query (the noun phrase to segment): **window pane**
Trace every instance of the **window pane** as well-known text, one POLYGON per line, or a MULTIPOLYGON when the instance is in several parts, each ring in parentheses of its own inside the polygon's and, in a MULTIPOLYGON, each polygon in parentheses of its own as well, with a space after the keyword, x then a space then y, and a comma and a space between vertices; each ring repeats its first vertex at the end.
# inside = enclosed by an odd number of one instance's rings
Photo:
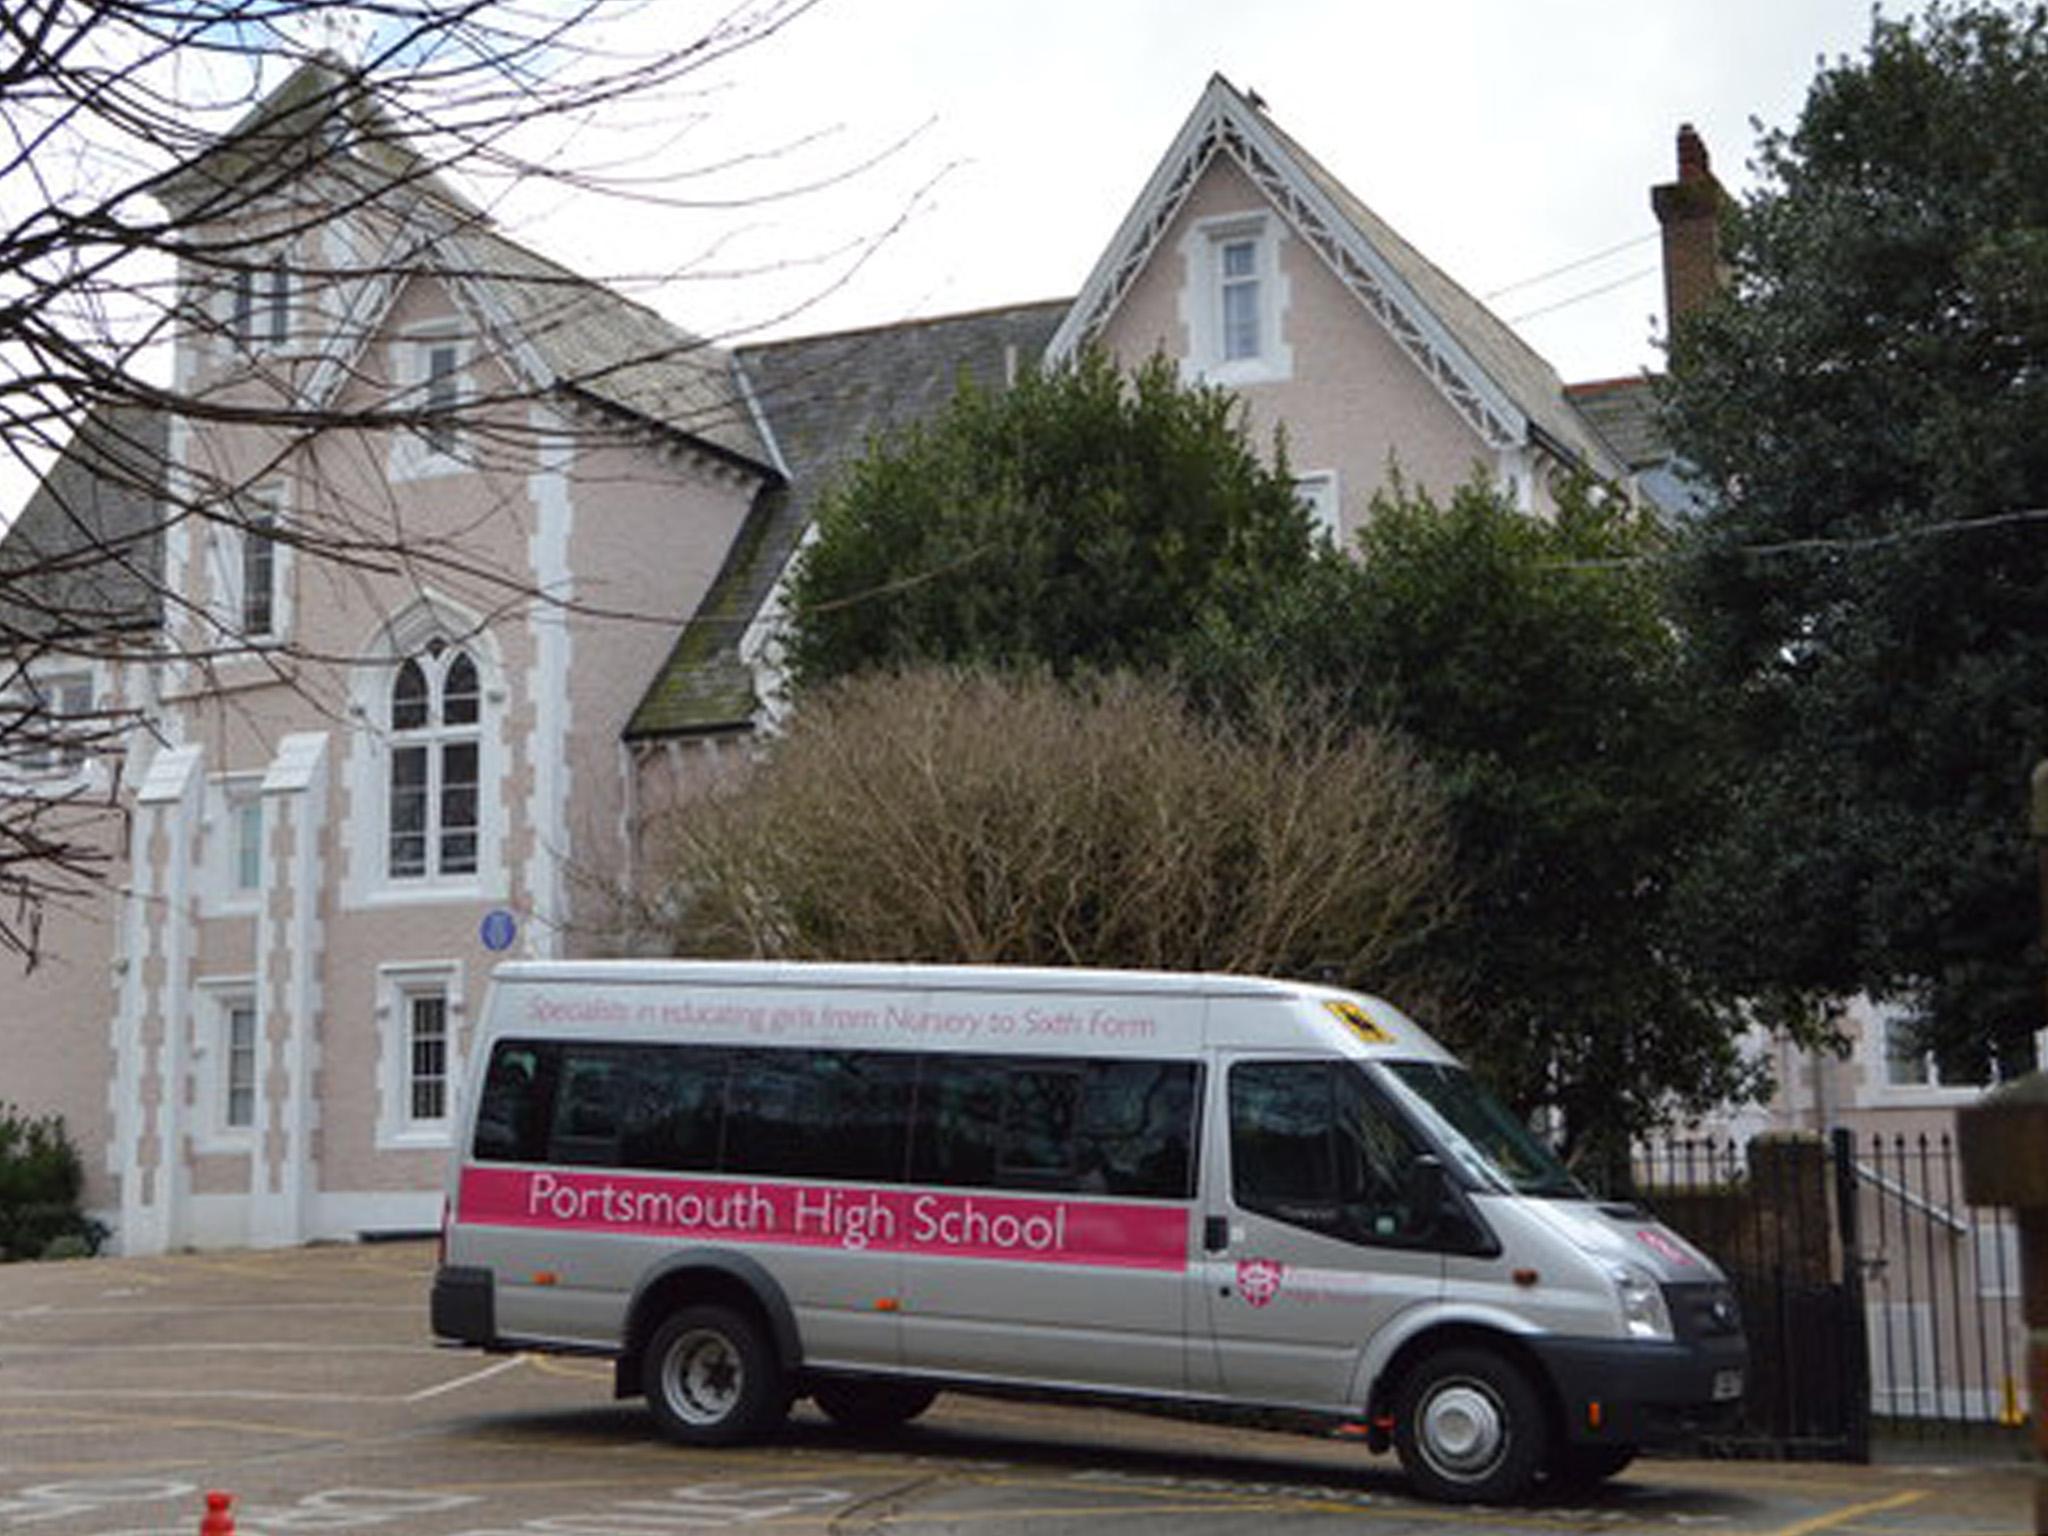
POLYGON ((1291 1222, 1323 1228, 1334 1225, 1337 1201, 1331 1152, 1332 1110, 1328 1067, 1322 1063, 1254 1063, 1233 1067, 1229 1082, 1230 1131, 1233 1193, 1238 1204, 1291 1222))
POLYGON ((269 268, 268 317, 268 339, 273 343, 281 344, 287 339, 290 292, 290 272, 284 260, 280 258, 269 268))
POLYGON ((268 635, 273 631, 275 583, 275 545, 272 535, 276 520, 273 514, 259 514, 249 517, 242 539, 241 631, 246 635, 268 635))
POLYGON ((1253 240, 1239 240, 1225 243, 1222 248, 1222 272, 1225 279, 1250 278, 1256 273, 1256 246, 1253 240))
POLYGON ((457 652, 447 667, 443 689, 443 721, 450 726, 475 724, 479 717, 480 690, 477 670, 474 663, 465 652, 457 652))
POLYGON ((230 1128, 249 1128, 254 1124, 256 1042, 255 1034, 256 1014, 253 1004, 235 1004, 229 1009, 225 1091, 224 1124, 230 1128))
POLYGON ((1078 1176, 1077 1139, 1082 1082, 1079 1069, 1035 1065, 1012 1068, 1008 1077, 998 1174, 1004 1182, 1016 1182, 1028 1187, 1073 1187, 1078 1176))
POLYGON ((261 885, 263 810, 262 799, 253 795, 232 801, 230 812, 232 830, 233 880, 235 889, 239 891, 255 890, 261 885))
POLYGON ((392 754, 389 815, 391 819, 389 847, 390 873, 394 876, 417 876, 426 872, 428 790, 427 786, 428 750, 424 745, 398 748, 392 754))
POLYGON ((409 1114, 413 1120, 438 1120, 445 1117, 447 1060, 446 997, 440 993, 409 995, 406 1002, 408 1020, 409 1114))
POLYGON ((618 1095, 623 1079, 621 1053, 616 1047, 576 1046, 565 1052, 548 1147, 549 1160, 578 1166, 617 1166, 619 1162, 619 1128, 618 1095))
POLYGON ((255 305, 255 276, 252 270, 244 268, 234 273, 232 331, 235 337, 244 341, 253 340, 253 317, 255 305))
POLYGON ((799 1175, 874 1182, 900 1182, 904 1175, 910 1092, 916 1060, 904 1054, 829 1053, 752 1055, 737 1058, 728 1091, 723 1168, 728 1172, 799 1175))
POLYGON ((473 1151, 478 1160, 536 1162, 545 1158, 548 1096, 555 1073, 557 1048, 503 1040, 494 1049, 479 1105, 473 1151))
POLYGON ((440 805, 440 871, 444 874, 474 873, 477 867, 478 747, 474 742, 449 744, 443 748, 440 805))
POLYGON ((1241 281, 1226 284, 1222 292, 1223 312, 1223 354, 1226 361, 1257 357, 1260 351, 1258 293, 1256 281, 1241 281))
POLYGON ((718 1166, 724 1111, 727 1057, 725 1052, 677 1047, 629 1048, 628 1074, 619 1094, 619 1162, 622 1167, 678 1171, 714 1171, 718 1166))
POLYGON ((1194 1066, 1186 1063, 1098 1062, 1090 1064, 1085 1089, 1080 1157, 1082 1188, 1129 1196, 1181 1198, 1189 1194, 1196 1096, 1194 1066))
POLYGON ((420 729, 428 724, 429 689, 425 673, 416 660, 408 659, 400 668, 394 680, 391 699, 391 725, 394 730, 420 729))
POLYGON ((1006 1068, 999 1062, 937 1055, 926 1059, 918 1091, 911 1175, 913 1182, 953 1186, 994 1187, 1001 1135, 1006 1068))
POLYGON ((425 369, 426 385, 423 407, 431 415, 423 428, 423 436, 436 452, 451 453, 456 445, 455 424, 451 414, 457 403, 457 348, 448 342, 427 345, 425 369))
POLYGON ((1421 1148, 1357 1069, 1337 1072, 1333 1080, 1335 1149, 1344 1236, 1373 1241, 1394 1241, 1413 1228, 1407 1197, 1409 1173, 1421 1148))

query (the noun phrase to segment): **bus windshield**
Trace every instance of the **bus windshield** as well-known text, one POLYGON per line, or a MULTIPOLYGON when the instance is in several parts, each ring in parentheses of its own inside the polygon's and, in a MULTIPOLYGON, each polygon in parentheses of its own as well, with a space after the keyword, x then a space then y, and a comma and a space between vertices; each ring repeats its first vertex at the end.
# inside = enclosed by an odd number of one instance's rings
POLYGON ((1411 1111, 1434 1133, 1467 1172, 1483 1184, 1502 1191, 1547 1198, 1586 1198, 1586 1193, 1557 1157, 1463 1067, 1441 1062, 1401 1061, 1381 1063, 1411 1111))

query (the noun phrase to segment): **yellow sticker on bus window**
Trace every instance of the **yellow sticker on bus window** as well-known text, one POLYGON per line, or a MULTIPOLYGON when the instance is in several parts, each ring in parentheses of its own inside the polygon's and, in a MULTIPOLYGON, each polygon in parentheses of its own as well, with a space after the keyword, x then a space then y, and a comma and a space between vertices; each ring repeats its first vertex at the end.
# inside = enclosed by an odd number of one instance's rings
POLYGON ((1331 1000, 1324 1003, 1329 1012, 1361 1039, 1372 1044, 1393 1044, 1393 1036, 1377 1023, 1356 1003, 1346 1000, 1331 1000))

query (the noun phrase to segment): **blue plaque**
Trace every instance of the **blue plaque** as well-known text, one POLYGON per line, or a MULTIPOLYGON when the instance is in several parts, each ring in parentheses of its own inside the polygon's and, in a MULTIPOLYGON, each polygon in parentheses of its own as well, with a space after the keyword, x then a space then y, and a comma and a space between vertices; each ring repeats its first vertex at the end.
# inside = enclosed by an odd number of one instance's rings
POLYGON ((479 931, 481 940, 486 949, 495 952, 502 952, 513 944, 517 935, 517 924, 513 914, 503 908, 491 910, 482 918, 479 931))

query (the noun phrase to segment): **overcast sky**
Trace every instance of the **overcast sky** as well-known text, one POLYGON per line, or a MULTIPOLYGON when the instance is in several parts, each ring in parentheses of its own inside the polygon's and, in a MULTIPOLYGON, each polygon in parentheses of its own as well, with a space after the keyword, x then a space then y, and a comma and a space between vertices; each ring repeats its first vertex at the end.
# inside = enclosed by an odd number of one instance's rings
MULTIPOLYGON (((1677 125, 1695 123, 1731 191, 1746 189, 1756 129, 1793 123, 1819 60, 1861 54, 1871 24, 1868 0, 1183 0, 828 0, 769 43, 736 59, 699 144, 761 144, 802 130, 839 129, 829 148, 843 154, 927 125, 886 167, 857 176, 840 197, 810 197, 748 216, 754 242, 724 249, 721 260, 759 263, 882 227, 942 170, 933 192, 847 286, 772 331, 797 334, 1074 293, 1214 72, 1265 97, 1270 115, 1428 256, 1508 320, 1570 380, 1627 374, 1655 364, 1663 298, 1648 187, 1673 176, 1677 125)), ((808 272, 778 283, 763 275, 719 297, 676 284, 657 301, 674 319, 705 329, 760 320, 818 281, 808 272)), ((596 273, 617 269, 628 233, 614 221, 561 216, 561 207, 505 212, 532 240, 596 273)))

